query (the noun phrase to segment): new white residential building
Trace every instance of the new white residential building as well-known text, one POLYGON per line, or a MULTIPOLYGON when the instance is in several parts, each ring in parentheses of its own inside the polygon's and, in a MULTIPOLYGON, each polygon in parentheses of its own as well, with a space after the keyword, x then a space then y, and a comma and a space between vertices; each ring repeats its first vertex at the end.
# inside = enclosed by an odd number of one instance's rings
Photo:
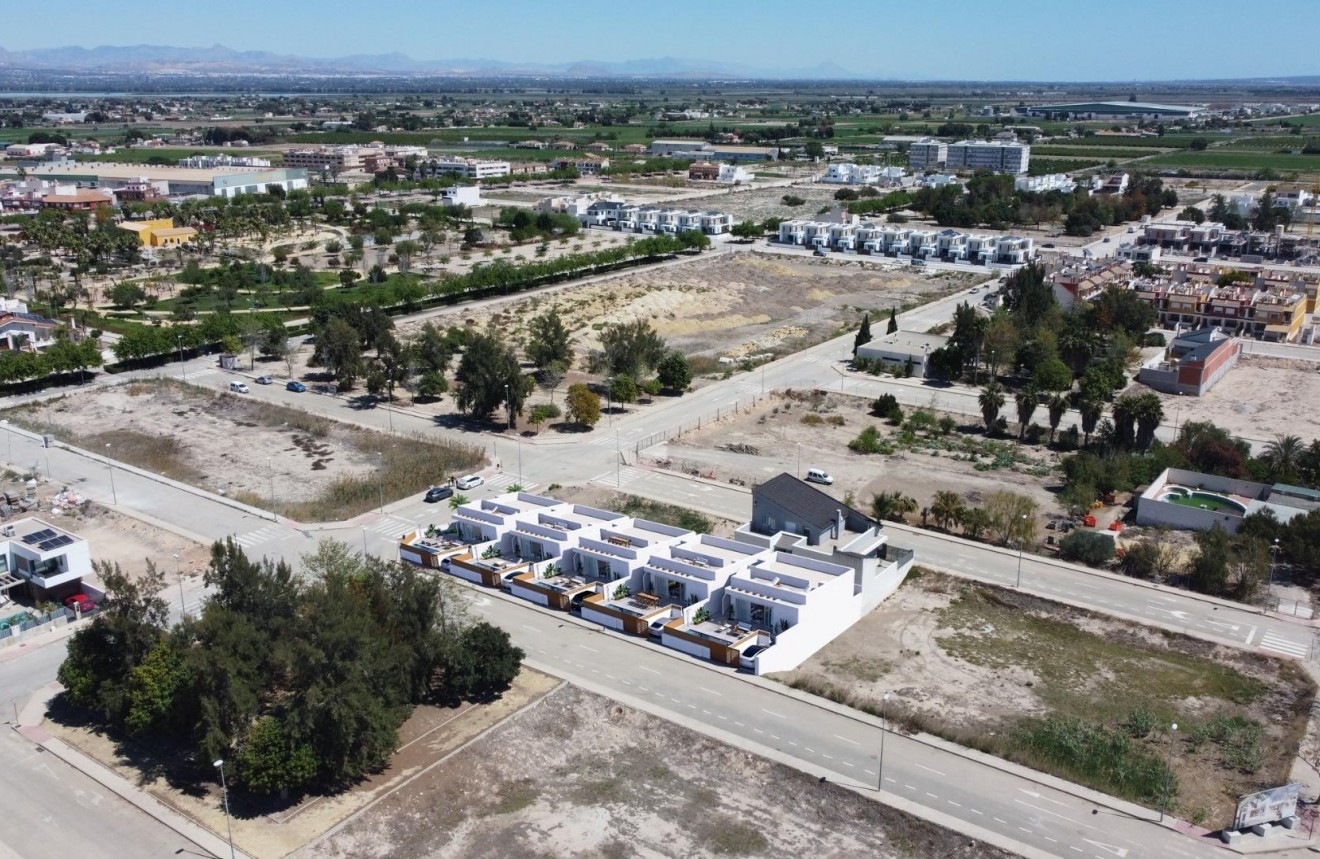
POLYGON ((92 573, 90 554, 87 542, 73 533, 34 517, 6 523, 0 530, 0 595, 5 595, 11 589, 26 582, 35 600, 57 600, 76 592, 82 578, 92 573))
POLYGON ((1065 193, 1071 193, 1077 186, 1075 181, 1066 174, 1058 173, 1036 176, 1019 176, 1014 181, 1014 188, 1018 191, 1033 193, 1043 193, 1053 191, 1059 191, 1065 193))
POLYGON ((1028 171, 1031 146, 1015 142, 997 140, 989 141, 975 141, 969 140, 948 145, 946 166, 950 169, 973 171, 982 169, 997 173, 1022 174, 1028 171))
POLYGON ((556 609, 580 608, 583 618, 626 633, 650 637, 689 654, 758 673, 788 670, 804 661, 894 591, 912 565, 913 552, 891 548, 880 524, 788 474, 782 474, 753 491, 753 519, 727 539, 518 491, 458 506, 449 530, 407 533, 400 543, 400 558, 556 609))
POLYGON ((910 170, 915 171, 931 169, 937 169, 945 165, 948 157, 948 145, 943 142, 927 137, 910 144, 908 151, 908 166, 910 170))
POLYGON ((834 184, 863 185, 897 181, 905 175, 903 168, 872 165, 858 165, 851 163, 834 163, 829 166, 825 175, 821 178, 822 182, 834 184))
POLYGON ((722 212, 675 209, 629 204, 619 199, 599 199, 590 202, 584 212, 575 204, 571 207, 579 213, 578 218, 584 226, 613 226, 616 230, 643 233, 650 232, 675 234, 680 232, 695 231, 708 235, 718 235, 730 232, 734 222, 732 216, 722 212))
POLYGON ((508 161, 486 160, 467 158, 442 158, 427 162, 426 166, 429 172, 436 174, 453 174, 464 178, 477 180, 510 175, 511 167, 508 161))
POLYGON ((952 229, 937 230, 918 229, 862 220, 857 216, 849 216, 843 220, 791 220, 780 223, 777 239, 780 243, 885 256, 909 256, 920 259, 1003 265, 1021 265, 1035 258, 1036 251, 1033 240, 1028 237, 967 233, 952 229))

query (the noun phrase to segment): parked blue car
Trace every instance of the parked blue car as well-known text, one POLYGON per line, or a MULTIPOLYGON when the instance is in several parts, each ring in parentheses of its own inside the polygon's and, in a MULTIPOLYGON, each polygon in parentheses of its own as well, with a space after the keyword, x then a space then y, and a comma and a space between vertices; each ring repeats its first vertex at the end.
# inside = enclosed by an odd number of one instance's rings
POLYGON ((295 380, 291 380, 286 385, 286 390, 301 393, 307 390, 304 384, 295 380))

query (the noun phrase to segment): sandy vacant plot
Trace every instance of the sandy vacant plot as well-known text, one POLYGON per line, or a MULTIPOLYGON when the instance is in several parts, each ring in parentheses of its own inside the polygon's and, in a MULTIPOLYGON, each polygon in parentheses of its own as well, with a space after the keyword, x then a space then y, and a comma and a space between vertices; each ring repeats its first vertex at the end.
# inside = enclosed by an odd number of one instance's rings
MULTIPOLYGON (((978 470, 973 462, 943 453, 937 456, 927 452, 900 452, 890 455, 855 455, 846 445, 866 427, 876 426, 883 435, 895 431, 885 421, 868 414, 870 401, 849 395, 827 394, 817 399, 796 399, 779 392, 750 410, 646 451, 649 460, 670 460, 670 467, 686 471, 714 472, 719 480, 758 484, 784 471, 793 472, 800 468, 822 467, 836 479, 833 485, 824 489, 839 499, 852 492, 860 508, 867 509, 873 493, 897 491, 916 499, 920 508, 928 505, 936 491, 955 490, 971 505, 993 492, 1005 488, 1032 496, 1045 515, 1058 512, 1057 496, 1046 488, 1055 481, 1031 474, 1032 466, 1023 462, 1010 469, 978 470), (746 444, 758 450, 756 455, 732 452, 721 448, 746 444), (804 424, 802 419, 810 414, 820 417, 819 424, 804 424), (841 425, 831 425, 830 420, 842 420, 841 425)), ((1034 462, 1049 466, 1058 456, 1042 447, 1022 451, 1034 462)), ((981 439, 980 434, 969 434, 968 438, 981 439)), ((961 424, 968 418, 957 415, 961 424)))
POLYGON ((833 857, 1000 857, 1008 854, 946 831, 835 786, 708 739, 696 733, 569 686, 562 686, 451 759, 361 814, 327 838, 297 853, 301 857, 583 857, 800 856, 833 857))
MULTIPOLYGON (((597 333, 603 324, 647 320, 671 345, 690 355, 744 355, 775 350, 787 352, 836 333, 841 325, 855 325, 864 311, 879 312, 889 308, 924 303, 969 286, 983 278, 975 275, 944 273, 931 276, 877 264, 820 262, 741 253, 704 256, 686 264, 665 266, 495 306, 457 308, 434 319, 434 324, 490 326, 516 338, 523 336, 526 321, 554 305, 575 335, 579 351, 599 347, 597 333)), ((420 325, 403 323, 399 328, 411 335, 420 325)))
POLYGON ((150 380, 89 389, 46 405, 11 409, 5 414, 17 423, 135 466, 269 509, 273 499, 281 513, 308 521, 332 521, 353 516, 376 505, 382 489, 389 500, 422 490, 470 467, 483 457, 480 450, 437 442, 380 434, 296 410, 173 380, 150 380))
MULTIPOLYGON (((1051 765, 1014 741, 1014 730, 1028 720, 1057 717, 1118 728, 1136 746, 1155 754, 1167 749, 1167 735, 1154 727, 1177 721, 1181 741, 1176 750, 1177 814, 1213 827, 1229 823, 1239 794, 1286 782, 1296 745, 1305 730, 1315 687, 1294 664, 1159 631, 998 588, 974 585, 926 571, 783 680, 857 706, 878 708, 881 695, 892 693, 887 712, 901 722, 1050 771, 1051 765), (1142 712, 1147 733, 1134 726, 1142 712)), ((1055 771, 1070 780, 1086 781, 1076 773, 1055 771)))
POLYGON ((839 186, 822 185, 816 186, 799 186, 761 188, 713 196, 703 202, 702 208, 709 208, 732 215, 736 221, 753 220, 761 221, 771 217, 787 219, 806 219, 814 217, 822 207, 840 205, 833 197, 839 186), (804 199, 803 205, 789 206, 782 201, 785 195, 804 199))
POLYGON ((1320 402, 1320 373, 1314 363, 1259 356, 1245 356, 1205 395, 1199 398, 1161 394, 1166 422, 1209 421, 1238 437, 1254 441, 1269 441, 1277 435, 1295 434, 1307 441, 1320 437, 1320 413, 1314 405, 1320 402))

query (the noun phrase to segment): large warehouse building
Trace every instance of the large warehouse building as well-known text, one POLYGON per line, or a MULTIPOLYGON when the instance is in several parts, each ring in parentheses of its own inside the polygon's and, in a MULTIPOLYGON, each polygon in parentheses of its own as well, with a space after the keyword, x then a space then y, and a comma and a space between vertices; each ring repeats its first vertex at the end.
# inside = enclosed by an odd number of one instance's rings
MULTIPOLYGON (((262 193, 273 186, 288 191, 307 188, 307 170, 282 168, 258 170, 247 167, 186 168, 137 164, 62 161, 24 166, 28 177, 56 180, 89 188, 112 191, 132 185, 151 185, 161 193, 171 196, 233 196, 240 193, 262 193)), ((4 168, 0 168, 0 177, 4 176, 4 168)))
POLYGON ((1061 119, 1189 119, 1203 114, 1206 110, 1203 106, 1171 105, 1137 102, 1085 102, 1079 103, 1028 106, 1019 111, 1025 115, 1051 117, 1061 119))

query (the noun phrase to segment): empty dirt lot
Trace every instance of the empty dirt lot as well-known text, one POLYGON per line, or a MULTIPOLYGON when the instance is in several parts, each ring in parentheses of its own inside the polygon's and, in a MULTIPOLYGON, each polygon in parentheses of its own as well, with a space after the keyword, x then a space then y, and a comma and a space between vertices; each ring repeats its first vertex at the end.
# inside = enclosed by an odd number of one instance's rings
MULTIPOLYGON (((774 351, 785 354, 836 334, 841 327, 856 325, 864 312, 871 311, 873 319, 893 307, 914 306, 969 287, 985 276, 959 273, 916 273, 894 266, 859 261, 821 262, 739 252, 704 256, 689 263, 665 266, 506 302, 454 309, 431 319, 438 327, 471 325, 494 328, 515 339, 524 336, 527 320, 555 306, 576 338, 579 353, 599 347, 598 332, 605 324, 645 319, 672 346, 689 355, 736 356, 774 351)), ((411 337, 421 325, 403 323, 400 330, 411 337)))
MULTIPOLYGON (((1058 456, 1045 448, 1019 447, 1014 439, 993 442, 981 449, 1014 450, 1025 460, 991 469, 992 457, 980 454, 974 462, 967 456, 931 449, 899 450, 893 454, 854 454, 847 446, 865 427, 876 426, 884 436, 896 435, 896 428, 869 414, 870 401, 850 395, 797 393, 793 396, 777 393, 752 409, 646 451, 650 460, 670 460, 670 467, 686 471, 714 472, 721 481, 739 480, 749 485, 763 482, 780 473, 821 467, 833 476, 834 484, 824 489, 839 499, 852 492, 860 509, 868 510, 873 494, 899 491, 926 507, 938 490, 956 490, 966 503, 976 504, 995 490, 1008 489, 1025 494, 1037 502, 1046 518, 1060 512, 1055 494, 1046 487, 1058 480, 1041 474, 1041 469, 1052 467, 1058 456), (745 444, 759 451, 754 455, 719 449, 745 444)), ((970 445, 984 445, 983 435, 969 432, 963 437, 970 445)), ((948 439, 959 439, 957 431, 948 439)))
POLYGON ((562 686, 442 764, 296 855, 302 857, 599 857, 814 856, 901 859, 1000 857, 1008 854, 938 828, 835 786, 716 742, 688 730, 570 686, 562 686))
POLYGON ((324 521, 350 517, 378 504, 378 486, 386 488, 387 500, 420 491, 481 460, 480 450, 375 433, 295 410, 173 380, 149 380, 88 389, 50 404, 11 409, 4 414, 17 424, 162 475, 269 509, 272 494, 281 513, 308 521, 324 521))
MULTIPOLYGON (((1141 755, 1158 766, 1168 748, 1167 724, 1179 724, 1174 769, 1178 784, 1173 809, 1178 816, 1214 828, 1230 823, 1238 795, 1287 782, 1298 739, 1303 738, 1315 687, 1294 664, 1151 629, 998 588, 978 586, 924 570, 887 601, 782 680, 859 707, 878 710, 882 694, 892 693, 887 712, 898 721, 1117 794, 1124 774, 1138 770, 1141 755), (1112 745, 1127 745, 1132 753, 1106 773, 1081 772, 1056 763, 1047 744, 1022 732, 1047 720, 1070 721, 1108 731, 1089 757, 1102 758, 1112 745)), ((1128 783, 1132 800, 1152 803, 1137 785, 1128 783)), ((1073 729, 1058 732, 1085 746, 1084 732, 1073 729)))
POLYGON ((1176 420, 1180 426, 1189 421, 1209 421, 1240 438, 1260 442, 1269 441, 1277 435, 1297 435, 1307 442, 1320 437, 1320 413, 1314 406, 1320 402, 1320 373, 1313 362, 1243 355, 1232 369, 1203 397, 1192 397, 1161 394, 1166 424, 1176 420))

